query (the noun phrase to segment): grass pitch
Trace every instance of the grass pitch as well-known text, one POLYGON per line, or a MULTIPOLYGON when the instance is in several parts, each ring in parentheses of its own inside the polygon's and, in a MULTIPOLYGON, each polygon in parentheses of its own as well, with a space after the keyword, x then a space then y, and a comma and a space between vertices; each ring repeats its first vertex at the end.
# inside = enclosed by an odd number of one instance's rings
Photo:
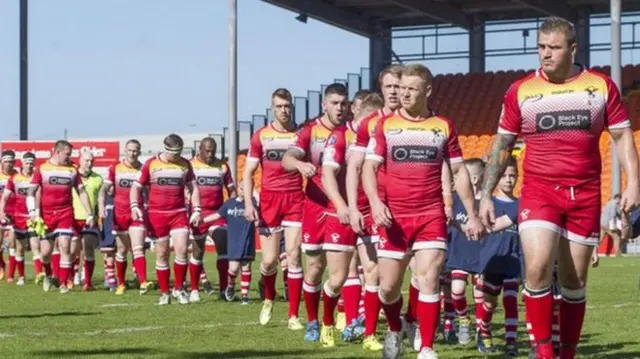
MULTIPOLYGON (((283 300, 276 303, 272 323, 265 327, 258 325, 257 320, 261 306, 255 289, 259 274, 254 264, 251 305, 241 306, 238 302, 226 303, 213 296, 202 295, 203 302, 184 306, 174 303, 167 307, 157 307, 157 290, 141 296, 133 289, 122 296, 103 290, 90 293, 81 293, 78 288, 64 296, 55 291, 44 294, 40 286, 33 285, 32 265, 27 264, 27 286, 20 288, 5 282, 0 283, 0 355, 4 358, 49 358, 53 357, 102 358, 228 358, 339 358, 344 359, 367 358, 380 358, 380 354, 365 353, 359 344, 346 344, 339 340, 336 348, 324 349, 317 344, 303 342, 303 332, 291 332, 286 327, 287 304, 283 300)), ((603 258, 599 267, 591 271, 588 292, 588 308, 579 357, 605 359, 640 358, 640 282, 640 258, 603 258)), ((503 344, 502 310, 494 316, 496 354, 485 356, 477 352, 474 346, 445 345, 438 340, 436 348, 441 358, 469 358, 502 357, 501 348, 503 344)), ((211 280, 217 281, 213 256, 208 256, 207 271, 211 280)), ((102 288, 102 263, 98 262, 94 279, 96 288, 102 288)), ((526 340, 525 328, 521 322, 519 329, 519 339, 523 344, 526 340)), ((406 358, 415 358, 416 354, 405 345, 406 358)), ((282 293, 281 275, 278 275, 278 292, 282 293)), ((148 266, 150 278, 155 277, 152 266, 148 266)), ((527 350, 524 344, 521 357, 526 357, 527 350)), ((304 306, 301 302, 301 315, 304 315, 304 306)), ((378 329, 386 328, 383 322, 378 329)))

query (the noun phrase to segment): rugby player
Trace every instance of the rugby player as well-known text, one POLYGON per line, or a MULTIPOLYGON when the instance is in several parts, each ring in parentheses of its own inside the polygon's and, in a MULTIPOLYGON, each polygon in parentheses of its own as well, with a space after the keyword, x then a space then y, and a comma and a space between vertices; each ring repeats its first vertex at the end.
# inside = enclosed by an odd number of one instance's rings
MULTIPOLYGON (((287 172, 298 172, 308 179, 305 190, 304 213, 302 225, 303 238, 301 247, 307 257, 303 290, 308 322, 304 340, 311 341, 322 341, 323 346, 328 347, 335 345, 333 335, 333 311, 337 305, 340 292, 334 290, 328 282, 323 289, 321 283, 326 264, 326 258, 322 249, 325 238, 325 225, 329 201, 323 191, 322 178, 322 157, 325 146, 331 132, 338 126, 342 124, 347 110, 347 90, 345 86, 337 82, 328 86, 324 91, 323 106, 324 114, 302 126, 297 133, 295 144, 288 149, 283 158, 282 165, 287 172), (324 324, 320 333, 318 319, 318 311, 322 290, 326 299, 324 324), (328 317, 327 308, 331 310, 331 318, 328 317)), ((296 299, 290 297, 290 302, 296 299)))
POLYGON ((49 258, 53 251, 55 239, 57 240, 60 257, 60 267, 59 271, 60 293, 65 294, 69 292, 68 283, 74 259, 71 242, 75 232, 75 226, 73 200, 73 189, 77 191, 81 203, 86 213, 85 225, 89 228, 95 227, 94 212, 77 169, 71 162, 69 158, 73 148, 70 142, 63 140, 58 140, 55 144, 51 158, 46 162, 40 165, 31 178, 33 186, 29 188, 28 195, 26 202, 30 218, 37 222, 43 221, 47 228, 47 234, 40 244, 43 264, 45 268, 45 277, 43 281, 43 290, 48 291, 51 287, 51 269, 49 265, 49 258), (37 190, 41 190, 41 196, 36 196, 37 190))
MULTIPOLYGON (((22 287, 25 283, 24 266, 24 257, 25 247, 29 244, 33 253, 33 260, 36 277, 36 284, 38 284, 43 280, 42 265, 39 249, 39 240, 33 231, 29 230, 27 224, 29 218, 26 203, 26 197, 29 189, 32 185, 31 180, 33 173, 35 158, 35 154, 28 152, 23 155, 21 170, 10 177, 3 191, 0 203, 0 219, 6 223, 10 223, 16 238, 15 245, 15 261, 18 272, 18 279, 15 284, 22 287), (13 196, 14 201, 13 213, 7 211, 12 211, 11 207, 6 205, 13 196)), ((8 279, 13 277, 10 273, 8 279)))
POLYGON ((586 308, 586 281, 593 250, 599 243, 601 202, 600 187, 601 160, 598 148, 601 133, 607 128, 616 146, 619 158, 629 180, 621 198, 622 212, 628 212, 640 203, 638 157, 627 113, 622 103, 619 89, 608 76, 594 72, 572 62, 578 50, 574 26, 565 19, 550 16, 540 27, 538 33, 538 52, 541 66, 538 70, 513 84, 505 95, 497 134, 489 161, 480 207, 481 216, 486 226, 494 226, 496 214, 491 195, 503 173, 517 136, 522 134, 527 148, 523 169, 524 176, 519 209, 519 230, 526 268, 525 300, 526 314, 531 323, 538 359, 554 358, 551 341, 552 321, 552 266, 557 257, 562 298, 560 313, 560 358, 574 358, 579 341, 586 308))
POLYGON ((76 191, 73 192, 73 202, 75 222, 75 235, 71 244, 71 251, 76 259, 82 252, 84 256, 83 261, 84 276, 83 291, 85 292, 94 290, 91 281, 95 265, 95 250, 99 243, 100 233, 96 225, 90 226, 86 224, 88 213, 96 213, 98 209, 98 198, 100 190, 103 185, 103 177, 93 171, 93 165, 94 157, 90 152, 86 151, 80 155, 78 170, 78 174, 83 185, 84 190, 89 200, 92 211, 87 213, 84 209, 83 205, 76 191))
MULTIPOLYGON (((125 145, 125 158, 109 166, 108 175, 100 192, 99 200, 100 214, 103 219, 107 218, 106 205, 106 198, 109 192, 113 190, 114 203, 112 228, 116 238, 116 262, 117 282, 116 295, 123 295, 126 290, 125 276, 126 277, 128 253, 132 252, 133 263, 139 284, 139 294, 146 294, 153 284, 147 280, 147 267, 144 247, 146 234, 146 227, 144 219, 136 221, 132 221, 130 206, 130 192, 136 179, 139 175, 142 165, 139 160, 141 145, 137 139, 129 139, 125 145)), ((141 206, 144 202, 142 193, 138 193, 137 202, 141 206)))
MULTIPOLYGON (((366 216, 366 224, 364 214, 371 212, 368 201, 358 202, 363 190, 360 182, 362 166, 364 161, 366 148, 376 126, 380 119, 391 114, 401 106, 399 98, 399 89, 402 65, 391 65, 383 70, 378 77, 378 83, 385 105, 380 109, 362 119, 356 128, 356 135, 355 144, 351 149, 347 158, 346 181, 346 192, 348 201, 350 223, 353 231, 360 234, 369 233, 377 234, 378 230, 371 216, 366 216)), ((359 258, 363 271, 364 276, 365 328, 363 345, 374 351, 381 347, 375 336, 378 317, 381 307, 378 297, 378 275, 376 251, 371 251, 366 258, 359 258)), ((378 173, 379 186, 382 198, 383 196, 384 167, 378 173)))
POLYGON ((137 222, 143 222, 143 215, 140 200, 143 187, 148 187, 148 223, 149 237, 155 240, 156 266, 156 273, 160 292, 159 305, 169 305, 172 297, 169 293, 170 279, 169 259, 170 255, 170 239, 172 239, 175 252, 173 271, 175 276, 173 296, 182 304, 189 304, 189 297, 183 289, 187 271, 187 256, 190 224, 198 225, 201 219, 200 196, 194 173, 190 161, 181 156, 184 145, 183 139, 175 134, 170 134, 163 140, 164 150, 144 163, 130 191, 130 205, 132 221, 137 222), (185 188, 190 192, 192 207, 192 214, 188 218, 185 197, 185 188))
POLYGON ((440 318, 440 301, 439 278, 446 252, 446 219, 442 194, 443 190, 441 181, 443 161, 449 162, 453 172, 457 177, 456 188, 470 216, 467 225, 468 238, 477 240, 484 229, 474 211, 473 191, 466 168, 462 164, 462 157, 455 130, 449 120, 435 115, 429 110, 427 98, 431 92, 432 76, 428 68, 421 65, 408 65, 403 70, 401 80, 401 101, 403 108, 379 122, 368 147, 362 175, 364 189, 370 203, 372 216, 380 231, 380 239, 378 253, 378 265, 380 284, 379 294, 387 319, 389 330, 385 337, 383 358, 398 358, 402 351, 402 322, 400 316, 402 305, 401 289, 404 275, 410 257, 406 254, 411 251, 416 258, 416 273, 420 290, 417 314, 421 337, 420 359, 437 358, 432 346, 440 318), (385 199, 381 198, 378 190, 377 171, 382 164, 386 167, 384 185, 385 199))
MULTIPOLYGON (((470 275, 472 280, 476 322, 478 324, 483 308, 483 294, 477 285, 478 275, 481 270, 478 253, 484 245, 485 240, 479 241, 469 241, 462 228, 467 217, 465 206, 456 194, 454 198, 453 213, 454 219, 449 229, 449 240, 446 264, 448 270, 451 274, 451 293, 454 309, 457 315, 459 323, 457 333, 458 341, 462 346, 470 343, 472 339, 470 329, 471 323, 466 296, 467 283, 470 275)), ((471 158, 464 161, 465 166, 470 176, 474 194, 474 198, 479 199, 485 165, 480 158, 471 158)))
MULTIPOLYGON (((200 192, 200 203, 203 218, 217 212, 224 202, 224 188, 228 191, 230 197, 235 197, 235 185, 228 165, 223 161, 216 158, 216 149, 217 145, 214 139, 210 137, 205 137, 200 142, 198 154, 191 161, 192 166, 200 192)), ((206 238, 210 236, 215 242, 218 257, 217 261, 221 298, 228 285, 227 281, 229 266, 226 255, 227 232, 225 218, 221 218, 209 223, 204 222, 196 226, 192 226, 191 231, 192 238, 191 245, 191 258, 189 262, 190 283, 191 289, 189 300, 194 303, 200 301, 199 288, 200 277, 202 272, 206 238)), ((195 210, 195 205, 191 201, 191 211, 195 210)))
POLYGON ((518 313, 518 292, 520 279, 521 265, 519 238, 517 230, 518 200, 513 194, 518 175, 518 169, 516 159, 512 156, 508 161, 506 169, 498 185, 498 190, 493 199, 496 212, 500 214, 490 234, 483 239, 484 245, 476 255, 480 259, 481 275, 478 283, 478 287, 484 295, 483 306, 482 310, 475 315, 480 319, 478 330, 477 344, 479 352, 488 353, 493 352, 491 323, 493 314, 497 305, 497 298, 504 287, 503 300, 505 318, 505 357, 518 357, 518 352, 515 344, 517 337, 518 313))
MULTIPOLYGON (((12 283, 15 267, 15 234, 11 222, 11 218, 6 219, 0 219, 0 280, 5 278, 5 262, 3 257, 4 247, 4 241, 6 241, 9 249, 9 272, 7 276, 7 280, 12 283)), ((3 192, 9 180, 16 172, 14 168, 15 160, 15 152, 11 150, 3 150, 1 157, 0 180, 0 188, 3 192)), ((15 199, 14 196, 9 196, 7 203, 6 214, 12 214, 15 199)))
MULTIPOLYGON (((356 131, 362 120, 370 114, 375 113, 385 105, 382 99, 378 94, 372 94, 360 100, 359 108, 354 112, 354 119, 333 131, 324 150, 322 166, 322 183, 324 187, 324 191, 330 201, 328 215, 326 219, 325 236, 323 247, 326 253, 329 272, 329 278, 324 287, 330 289, 323 292, 324 308, 324 318, 333 318, 333 308, 326 303, 332 304, 332 298, 328 297, 328 292, 337 293, 349 278, 360 282, 356 268, 354 279, 350 274, 353 253, 357 252, 363 263, 368 263, 377 259, 368 253, 375 253, 375 246, 377 234, 369 231, 372 226, 365 226, 361 221, 358 232, 354 232, 350 225, 348 202, 346 194, 346 164, 355 144, 356 131)), ((357 319, 360 291, 358 287, 355 295, 344 295, 347 319, 343 338, 351 340, 355 329, 358 325, 357 319), (351 299, 355 299, 355 303, 350 303, 351 299)), ((375 337, 370 331, 363 344, 364 350, 377 351, 382 350, 382 346, 375 337)), ((374 328, 380 310, 379 301, 375 300, 372 306, 372 312, 365 314, 365 321, 368 315, 374 317, 374 323, 370 323, 374 328)), ((367 199, 364 192, 360 190, 355 206, 365 209, 367 205, 367 199)), ((372 278, 369 274, 365 279, 365 286, 370 289, 378 287, 377 277, 372 278)), ((364 215, 370 218, 369 213, 364 210, 364 215)), ((332 325, 324 321, 325 326, 332 325)))
POLYGON ((285 171, 282 166, 282 159, 287 149, 296 142, 296 126, 292 119, 292 95, 287 89, 279 88, 274 91, 271 97, 271 108, 274 115, 274 121, 256 132, 252 137, 243 175, 243 189, 245 200, 245 215, 248 221, 260 221, 259 228, 262 253, 260 270, 262 275, 260 280, 264 289, 265 298, 259 318, 260 325, 267 325, 272 318, 273 304, 276 295, 275 286, 283 227, 288 266, 288 296, 289 300, 288 325, 289 330, 300 330, 304 328, 298 318, 303 276, 300 259, 300 248, 304 194, 302 190, 302 178, 299 173, 285 171), (252 196, 254 192, 253 175, 260 164, 262 168, 262 179, 259 203, 260 213, 253 205, 252 196))

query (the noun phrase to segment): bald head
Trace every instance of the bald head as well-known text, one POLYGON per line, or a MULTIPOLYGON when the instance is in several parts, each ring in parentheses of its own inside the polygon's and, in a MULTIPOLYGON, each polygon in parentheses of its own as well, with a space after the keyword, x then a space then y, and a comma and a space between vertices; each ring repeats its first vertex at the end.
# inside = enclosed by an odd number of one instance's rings
POLYGON ((212 163, 215 159, 217 144, 215 140, 211 137, 206 137, 201 140, 199 147, 199 152, 198 156, 200 160, 206 163, 212 163))

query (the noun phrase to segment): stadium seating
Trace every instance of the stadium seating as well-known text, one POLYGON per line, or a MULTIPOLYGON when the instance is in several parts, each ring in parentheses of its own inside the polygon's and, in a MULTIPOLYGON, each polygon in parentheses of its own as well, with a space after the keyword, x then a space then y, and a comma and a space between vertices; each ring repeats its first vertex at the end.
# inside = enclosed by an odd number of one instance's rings
MULTIPOLYGON (((494 73, 453 74, 439 75, 434 78, 434 92, 431 96, 431 106, 440 114, 451 119, 454 123, 459 135, 460 144, 465 158, 475 157, 484 158, 488 152, 493 140, 504 94, 512 82, 533 71, 499 71, 494 73)), ((624 101, 629 112, 637 147, 640 152, 640 65, 625 65, 622 71, 622 86, 624 101)), ((600 141, 600 152, 603 159, 602 186, 602 200, 604 204, 609 200, 610 195, 611 167, 611 157, 610 136, 605 132, 600 141)), ((246 156, 246 150, 238 156, 238 175, 241 176, 246 156)), ((594 67, 593 70, 609 75, 611 71, 610 66, 594 67)), ((258 189, 260 182, 260 173, 257 172, 254 180, 258 189)), ((518 156, 518 163, 521 171, 523 156, 518 156)), ((520 186, 520 178, 516 192, 518 194, 520 186)), ((623 187, 626 180, 623 174, 623 187)))

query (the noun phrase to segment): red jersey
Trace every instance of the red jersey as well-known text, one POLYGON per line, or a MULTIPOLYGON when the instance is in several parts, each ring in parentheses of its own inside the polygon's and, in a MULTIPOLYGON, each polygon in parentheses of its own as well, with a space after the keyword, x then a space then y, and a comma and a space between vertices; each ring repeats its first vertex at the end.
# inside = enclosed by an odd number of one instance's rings
POLYGON ((575 186, 585 182, 600 181, 601 167, 601 159, 599 149, 599 139, 604 129, 621 129, 630 127, 627 113, 621 101, 619 90, 608 76, 584 69, 579 74, 563 83, 550 83, 540 68, 535 72, 516 82, 509 88, 504 98, 498 132, 503 134, 522 135, 526 146, 524 165, 524 184, 531 180, 540 181, 563 186, 575 186))
MULTIPOLYGON (((111 165, 108 169, 108 174, 105 183, 113 185, 114 207, 114 211, 119 211, 124 210, 129 214, 130 208, 130 192, 131 188, 138 177, 140 172, 140 168, 131 167, 123 161, 111 165)), ((142 193, 141 192, 137 200, 140 205, 142 205, 143 201, 142 193)))
MULTIPOLYGON (((337 178, 340 188, 340 192, 343 196, 343 198, 347 203, 346 186, 346 165, 350 156, 356 145, 356 131, 353 127, 351 122, 347 122, 346 125, 336 128, 330 136, 325 148, 323 158, 323 166, 328 166, 340 169, 339 170, 337 178)), ((369 208, 368 201, 360 181, 358 189, 358 194, 357 207, 363 215, 369 213, 369 208)), ((330 202, 329 206, 330 210, 335 211, 334 205, 330 202)))
POLYGON ((322 158, 325 146, 330 134, 333 130, 326 126, 322 121, 322 117, 318 117, 301 128, 297 133, 297 138, 295 143, 292 147, 302 152, 305 156, 305 161, 314 165, 316 169, 316 173, 307 183, 305 190, 307 198, 322 206, 327 207, 329 202, 324 192, 322 181, 322 158))
MULTIPOLYGON (((380 109, 370 114, 361 121, 356 132, 356 143, 352 150, 356 151, 365 152, 371 138, 373 137, 376 127, 381 120, 394 114, 395 111, 385 115, 382 109, 380 109)), ((385 185, 385 169, 382 165, 378 170, 377 176, 378 184, 378 190, 380 198, 384 201, 385 195, 384 189, 385 185)))
POLYGON ((32 176, 26 176, 21 173, 16 173, 10 177, 4 190, 12 193, 12 197, 15 198, 14 206, 11 212, 5 209, 6 214, 12 214, 22 216, 28 216, 28 210, 26 200, 30 189, 34 186, 32 182, 32 176))
POLYGON ((168 213, 179 211, 186 211, 186 207, 184 191, 187 183, 193 183, 195 179, 194 173, 190 161, 181 157, 179 163, 171 163, 162 161, 158 155, 147 160, 143 165, 136 181, 136 183, 142 186, 148 186, 148 212, 168 213))
POLYGON ((83 187, 82 182, 77 169, 73 164, 57 165, 47 161, 39 166, 34 172, 32 179, 32 183, 41 187, 41 207, 43 212, 48 212, 66 209, 73 209, 73 189, 83 187))
POLYGON ((386 202, 393 216, 397 217, 421 215, 442 212, 444 207, 441 178, 443 159, 448 158, 451 163, 457 163, 463 160, 456 132, 451 121, 443 117, 434 115, 418 121, 406 118, 398 111, 397 113, 382 120, 377 127, 374 135, 370 141, 367 151, 366 159, 382 162, 381 166, 386 166, 386 174, 385 189, 387 198, 386 202))
POLYGON ((223 192, 224 185, 229 189, 234 188, 233 180, 229 168, 225 162, 216 159, 212 165, 202 162, 197 156, 190 161, 192 166, 200 194, 200 203, 203 211, 211 212, 216 211, 224 204, 223 192))
POLYGON ((257 131, 252 137, 247 157, 247 162, 259 162, 262 167, 262 179, 261 188, 270 191, 300 191, 302 188, 302 176, 297 172, 286 172, 282 165, 282 158, 289 147, 296 143, 296 131, 279 131, 272 123, 257 131))
MULTIPOLYGON (((0 172, 0 193, 2 193, 7 186, 8 183, 11 177, 18 173, 15 169, 12 173, 7 174, 0 172)), ((15 199, 16 201, 15 195, 10 195, 6 204, 5 209, 5 213, 9 214, 14 213, 15 199)))

